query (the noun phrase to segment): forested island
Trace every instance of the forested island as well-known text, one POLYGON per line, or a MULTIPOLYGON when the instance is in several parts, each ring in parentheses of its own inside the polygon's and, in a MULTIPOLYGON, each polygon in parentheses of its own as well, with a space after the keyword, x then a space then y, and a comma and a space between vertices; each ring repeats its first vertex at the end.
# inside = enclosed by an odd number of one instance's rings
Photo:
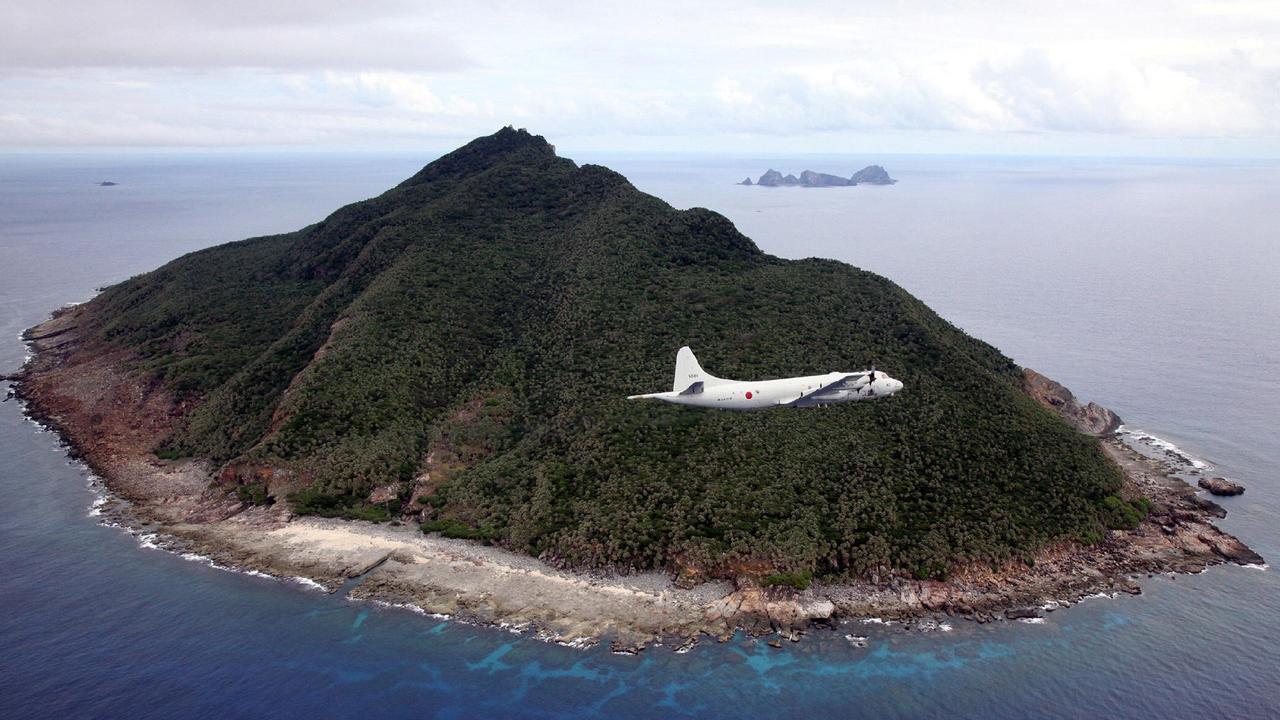
POLYGON ((676 210, 609 169, 560 158, 542 137, 507 127, 442 157, 393 189, 293 233, 248 239, 195 252, 121 283, 27 332, 35 356, 14 379, 31 415, 56 427, 117 494, 123 522, 148 525, 169 547, 281 576, 305 576, 335 591, 346 577, 364 577, 352 595, 490 622, 528 625, 550 639, 581 644, 608 634, 622 647, 734 630, 792 633, 844 617, 952 612, 984 620, 1003 610, 1100 591, 1134 590, 1133 574, 1261 559, 1207 521, 1217 508, 1113 441, 1099 442, 1115 425, 1096 405, 1082 408, 989 345, 960 331, 888 279, 840 262, 767 256, 724 217, 705 209, 676 210), (810 374, 875 361, 908 387, 890 400, 802 411, 734 413, 625 402, 630 392, 668 382, 674 349, 689 344, 726 376, 762 377, 810 374))

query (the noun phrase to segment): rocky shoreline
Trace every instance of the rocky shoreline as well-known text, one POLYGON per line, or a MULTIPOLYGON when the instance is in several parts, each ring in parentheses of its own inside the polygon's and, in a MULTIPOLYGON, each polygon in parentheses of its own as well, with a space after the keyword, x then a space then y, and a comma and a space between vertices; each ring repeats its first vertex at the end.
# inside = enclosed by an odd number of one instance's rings
MULTIPOLYGON (((1066 605, 1099 593, 1140 593, 1139 578, 1158 573, 1196 573, 1219 563, 1261 564, 1264 560, 1237 539, 1211 524, 1226 511, 1202 497, 1168 464, 1141 454, 1113 434, 1102 442, 1106 451, 1125 471, 1124 497, 1150 499, 1153 512, 1133 531, 1110 531, 1098 546, 1064 543, 1040 549, 1031 561, 958 568, 946 582, 902 578, 832 585, 816 582, 808 590, 759 586, 748 577, 681 588, 663 573, 607 577, 555 569, 531 557, 475 543, 423 535, 415 526, 291 516, 286 507, 248 507, 213 483, 213 469, 200 462, 159 460, 153 446, 189 409, 140 372, 127 351, 86 346, 76 330, 91 320, 85 308, 72 306, 24 334, 33 355, 21 371, 8 378, 30 417, 58 431, 73 453, 102 478, 117 500, 107 505, 113 521, 155 535, 158 547, 194 554, 222 566, 311 581, 330 592, 475 622, 525 630, 549 641, 584 647, 607 637, 617 651, 634 651, 655 643, 684 648, 704 635, 723 640, 740 630, 753 635, 796 640, 807 630, 857 618, 901 619, 952 615, 978 621, 1038 618, 1044 606, 1066 605)), ((1066 389, 1039 375, 1028 376, 1029 393, 1088 431, 1111 434, 1120 420, 1097 405, 1080 406, 1066 389)))

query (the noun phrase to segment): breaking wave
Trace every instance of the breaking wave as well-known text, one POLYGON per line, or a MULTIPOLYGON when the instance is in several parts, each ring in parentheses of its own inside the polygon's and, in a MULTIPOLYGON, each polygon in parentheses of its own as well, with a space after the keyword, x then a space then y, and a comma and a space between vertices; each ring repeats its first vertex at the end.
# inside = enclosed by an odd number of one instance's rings
POLYGON ((1123 437, 1131 444, 1144 446, 1161 455, 1160 459, 1175 465, 1182 465, 1189 466, 1197 472, 1204 472, 1212 467, 1209 463, 1189 453, 1173 443, 1150 433, 1121 425, 1116 429, 1116 434, 1123 437))

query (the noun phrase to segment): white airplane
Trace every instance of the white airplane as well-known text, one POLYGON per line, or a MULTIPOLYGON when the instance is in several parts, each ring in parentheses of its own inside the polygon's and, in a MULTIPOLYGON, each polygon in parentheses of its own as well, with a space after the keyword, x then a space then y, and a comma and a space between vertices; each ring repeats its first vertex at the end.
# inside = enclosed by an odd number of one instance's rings
POLYGON ((676 359, 675 377, 672 391, 629 396, 628 400, 653 399, 676 404, 737 410, 752 410, 779 407, 807 407, 859 400, 875 399, 893 395, 903 388, 903 383, 875 370, 852 372, 832 372, 828 374, 751 382, 718 378, 703 371, 690 348, 686 346, 679 349, 676 359))

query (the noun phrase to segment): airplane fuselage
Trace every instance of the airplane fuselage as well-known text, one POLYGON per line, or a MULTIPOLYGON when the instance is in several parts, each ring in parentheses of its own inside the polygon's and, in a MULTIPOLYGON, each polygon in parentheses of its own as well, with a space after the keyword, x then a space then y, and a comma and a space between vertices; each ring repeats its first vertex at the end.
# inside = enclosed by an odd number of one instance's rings
POLYGON ((718 378, 703 371, 688 348, 681 348, 678 357, 673 391, 633 396, 629 399, 654 399, 675 404, 731 410, 753 410, 780 407, 809 407, 853 401, 875 399, 891 396, 903 388, 903 384, 885 373, 874 370, 855 372, 832 372, 827 374, 756 381, 741 381, 718 378))
POLYGON ((889 396, 901 389, 901 384, 880 372, 876 380, 857 388, 839 388, 824 392, 823 388, 833 384, 849 373, 834 372, 829 374, 749 382, 737 381, 703 387, 701 392, 685 394, 672 392, 655 394, 651 397, 676 404, 737 410, 765 409, 783 405, 806 407, 877 398, 889 396))

